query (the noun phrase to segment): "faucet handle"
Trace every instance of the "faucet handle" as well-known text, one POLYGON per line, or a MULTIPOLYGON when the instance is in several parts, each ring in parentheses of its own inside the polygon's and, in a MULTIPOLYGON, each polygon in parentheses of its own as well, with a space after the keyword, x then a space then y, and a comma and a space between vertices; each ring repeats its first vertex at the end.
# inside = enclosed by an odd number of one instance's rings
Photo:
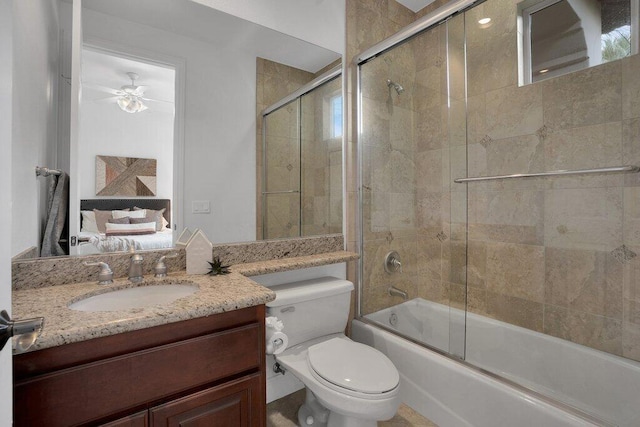
POLYGON ((113 283, 113 272, 107 263, 103 262, 84 262, 84 265, 89 266, 100 266, 100 271, 98 277, 98 284, 105 285, 113 283))
POLYGON ((157 278, 166 277, 167 275, 168 269, 165 263, 165 259, 168 258, 175 258, 179 255, 178 254, 177 252, 169 254, 165 255, 164 255, 159 258, 155 266, 154 270, 155 274, 154 276, 157 278))
POLYGON ((402 273, 402 264, 398 252, 394 251, 390 251, 385 257, 384 264, 384 268, 387 273, 391 274, 397 272, 402 273))

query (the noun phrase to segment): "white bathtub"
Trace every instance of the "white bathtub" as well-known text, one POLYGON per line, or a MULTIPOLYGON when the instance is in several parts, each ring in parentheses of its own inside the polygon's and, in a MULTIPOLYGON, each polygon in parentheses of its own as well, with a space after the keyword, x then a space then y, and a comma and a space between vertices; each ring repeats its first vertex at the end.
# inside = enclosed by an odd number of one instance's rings
MULTIPOLYGON (((625 427, 640 426, 640 364, 566 341, 470 313, 467 317, 466 361, 580 409, 610 424, 625 427)), ((515 426, 519 427, 596 425, 560 409, 437 353, 424 348, 374 326, 355 320, 352 331, 354 340, 374 346, 385 353, 397 366, 402 378, 401 394, 404 402, 443 427, 471 426, 478 427, 515 426)), ((420 341, 427 342, 436 347, 460 354, 464 341, 459 333, 463 330, 465 312, 421 299, 415 299, 365 317, 420 341), (396 327, 389 322, 392 312, 397 318, 396 327), (452 345, 449 350, 450 335, 452 345)))

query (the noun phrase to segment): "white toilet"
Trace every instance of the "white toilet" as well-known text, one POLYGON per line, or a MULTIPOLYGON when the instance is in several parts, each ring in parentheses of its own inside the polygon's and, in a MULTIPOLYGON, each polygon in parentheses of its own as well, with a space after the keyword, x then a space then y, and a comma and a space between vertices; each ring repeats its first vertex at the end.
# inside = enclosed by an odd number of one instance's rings
POLYGON ((394 416, 399 406, 399 374, 392 362, 383 354, 374 348, 352 341, 342 333, 347 325, 352 287, 352 282, 332 277, 321 278, 269 287, 276 292, 276 299, 267 304, 267 316, 277 316, 284 324, 284 332, 289 340, 288 348, 275 359, 287 374, 296 376, 306 387, 306 400, 298 412, 300 426, 359 427, 376 426, 378 420, 387 420, 394 416))

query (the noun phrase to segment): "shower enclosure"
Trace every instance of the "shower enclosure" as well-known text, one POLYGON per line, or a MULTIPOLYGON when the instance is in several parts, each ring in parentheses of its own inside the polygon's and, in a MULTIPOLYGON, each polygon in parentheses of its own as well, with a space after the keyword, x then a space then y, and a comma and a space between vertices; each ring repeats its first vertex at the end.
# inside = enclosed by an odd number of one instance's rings
MULTIPOLYGON (((600 403, 624 383, 623 375, 594 377, 605 364, 640 374, 640 228, 640 177, 637 166, 640 162, 640 59, 635 55, 590 68, 573 63, 548 71, 529 60, 529 72, 523 66, 522 32, 523 4, 506 0, 490 0, 475 5, 470 1, 454 1, 360 55, 357 60, 358 100, 358 136, 361 258, 359 280, 358 318, 503 380, 552 399, 606 424, 633 425, 632 416, 600 403), (575 371, 575 384, 564 384, 553 377, 562 367, 575 371), (396 271, 385 269, 385 256, 395 250, 401 265, 396 271), (582 396, 582 389, 592 384, 607 391, 592 398, 582 396), (523 78, 525 72, 539 76, 552 71, 553 77, 523 78), (581 362, 582 353, 599 363, 581 362)), ((629 8, 633 17, 638 5, 632 1, 629 8)))
POLYGON ((341 66, 338 66, 263 111, 262 186, 261 195, 262 211, 262 239, 267 239, 337 233, 342 232, 342 89, 341 66))

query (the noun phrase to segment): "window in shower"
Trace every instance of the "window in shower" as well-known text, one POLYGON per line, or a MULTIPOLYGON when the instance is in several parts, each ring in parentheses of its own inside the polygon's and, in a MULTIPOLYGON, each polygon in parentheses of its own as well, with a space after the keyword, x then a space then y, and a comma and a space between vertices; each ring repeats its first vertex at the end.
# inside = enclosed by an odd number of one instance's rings
POLYGON ((565 74, 629 56, 638 52, 638 21, 640 17, 638 0, 527 0, 518 5, 518 21, 522 36, 520 53, 521 73, 521 83, 526 84, 565 74))
POLYGON ((330 138, 342 138, 343 128, 342 120, 343 122, 342 101, 342 96, 338 93, 330 97, 329 102, 329 112, 330 134, 330 138))

